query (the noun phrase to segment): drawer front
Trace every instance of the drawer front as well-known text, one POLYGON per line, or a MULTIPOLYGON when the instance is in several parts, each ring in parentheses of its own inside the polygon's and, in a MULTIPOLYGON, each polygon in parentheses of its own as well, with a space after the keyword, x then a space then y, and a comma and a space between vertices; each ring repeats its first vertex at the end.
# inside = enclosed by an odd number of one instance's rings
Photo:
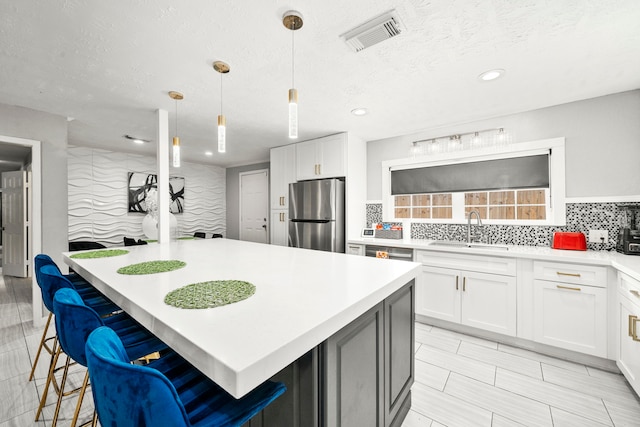
POLYGON ((563 283, 534 280, 534 341, 600 357, 607 357, 607 290, 599 287, 576 285, 568 286, 563 283))
POLYGON ((423 265, 461 270, 503 275, 515 276, 517 271, 516 260, 512 258, 508 258, 478 255, 471 255, 452 253, 448 253, 433 251, 420 250, 416 252, 416 262, 422 263, 423 265))
POLYGON ((534 261, 534 278, 538 279, 600 287, 607 287, 607 268, 603 266, 597 266, 580 264, 534 261))
POLYGON ((618 275, 618 290, 619 294, 626 297, 634 304, 640 306, 640 282, 637 280, 623 273, 619 272, 618 275))

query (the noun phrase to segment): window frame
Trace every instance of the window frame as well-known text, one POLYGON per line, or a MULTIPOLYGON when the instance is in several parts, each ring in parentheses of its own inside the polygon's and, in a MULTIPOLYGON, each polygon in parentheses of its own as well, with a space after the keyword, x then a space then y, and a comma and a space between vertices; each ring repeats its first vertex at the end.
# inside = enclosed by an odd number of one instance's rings
POLYGON ((391 193, 391 171, 455 164, 537 155, 551 152, 549 159, 549 171, 550 177, 549 188, 546 195, 546 220, 499 220, 483 219, 483 223, 505 225, 525 225, 558 226, 566 225, 565 161, 565 137, 554 138, 513 144, 500 147, 489 147, 478 149, 435 154, 422 156, 391 160, 382 162, 382 188, 383 222, 406 222, 451 224, 467 222, 464 216, 464 192, 453 192, 453 219, 396 218, 394 208, 394 197, 391 193))

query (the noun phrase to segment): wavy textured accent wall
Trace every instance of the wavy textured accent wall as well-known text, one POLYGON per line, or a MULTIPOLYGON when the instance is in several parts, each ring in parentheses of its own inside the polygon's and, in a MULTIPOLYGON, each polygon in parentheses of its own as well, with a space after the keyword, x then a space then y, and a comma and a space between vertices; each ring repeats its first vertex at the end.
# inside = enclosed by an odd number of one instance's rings
MULTIPOLYGON (((156 161, 153 157, 80 147, 68 147, 68 216, 70 241, 96 241, 109 246, 122 246, 124 236, 138 239, 145 238, 142 229, 143 214, 128 213, 128 172, 155 173, 156 161)), ((185 177, 184 213, 175 215, 178 222, 178 234, 188 237, 197 231, 209 233, 219 233, 226 236, 226 177, 224 168, 183 162, 182 168, 171 168, 171 175, 185 177)))

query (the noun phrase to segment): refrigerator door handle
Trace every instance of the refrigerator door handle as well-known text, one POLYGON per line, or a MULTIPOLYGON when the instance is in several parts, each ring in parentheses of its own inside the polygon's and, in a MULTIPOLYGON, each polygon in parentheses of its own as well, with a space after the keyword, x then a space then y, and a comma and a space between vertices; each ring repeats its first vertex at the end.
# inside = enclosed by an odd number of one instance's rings
POLYGON ((332 221, 330 220, 312 220, 296 219, 292 219, 289 221, 293 222, 306 223, 328 223, 332 221))

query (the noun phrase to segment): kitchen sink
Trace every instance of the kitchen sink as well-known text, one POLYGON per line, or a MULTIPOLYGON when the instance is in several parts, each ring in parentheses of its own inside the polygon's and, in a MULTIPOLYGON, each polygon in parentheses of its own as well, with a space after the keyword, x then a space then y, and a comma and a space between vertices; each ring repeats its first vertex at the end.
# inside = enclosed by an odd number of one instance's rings
POLYGON ((504 245, 494 244, 474 243, 470 243, 455 241, 434 241, 430 243, 429 242, 429 246, 437 246, 457 248, 473 248, 482 249, 505 250, 509 250, 508 246, 504 245))

